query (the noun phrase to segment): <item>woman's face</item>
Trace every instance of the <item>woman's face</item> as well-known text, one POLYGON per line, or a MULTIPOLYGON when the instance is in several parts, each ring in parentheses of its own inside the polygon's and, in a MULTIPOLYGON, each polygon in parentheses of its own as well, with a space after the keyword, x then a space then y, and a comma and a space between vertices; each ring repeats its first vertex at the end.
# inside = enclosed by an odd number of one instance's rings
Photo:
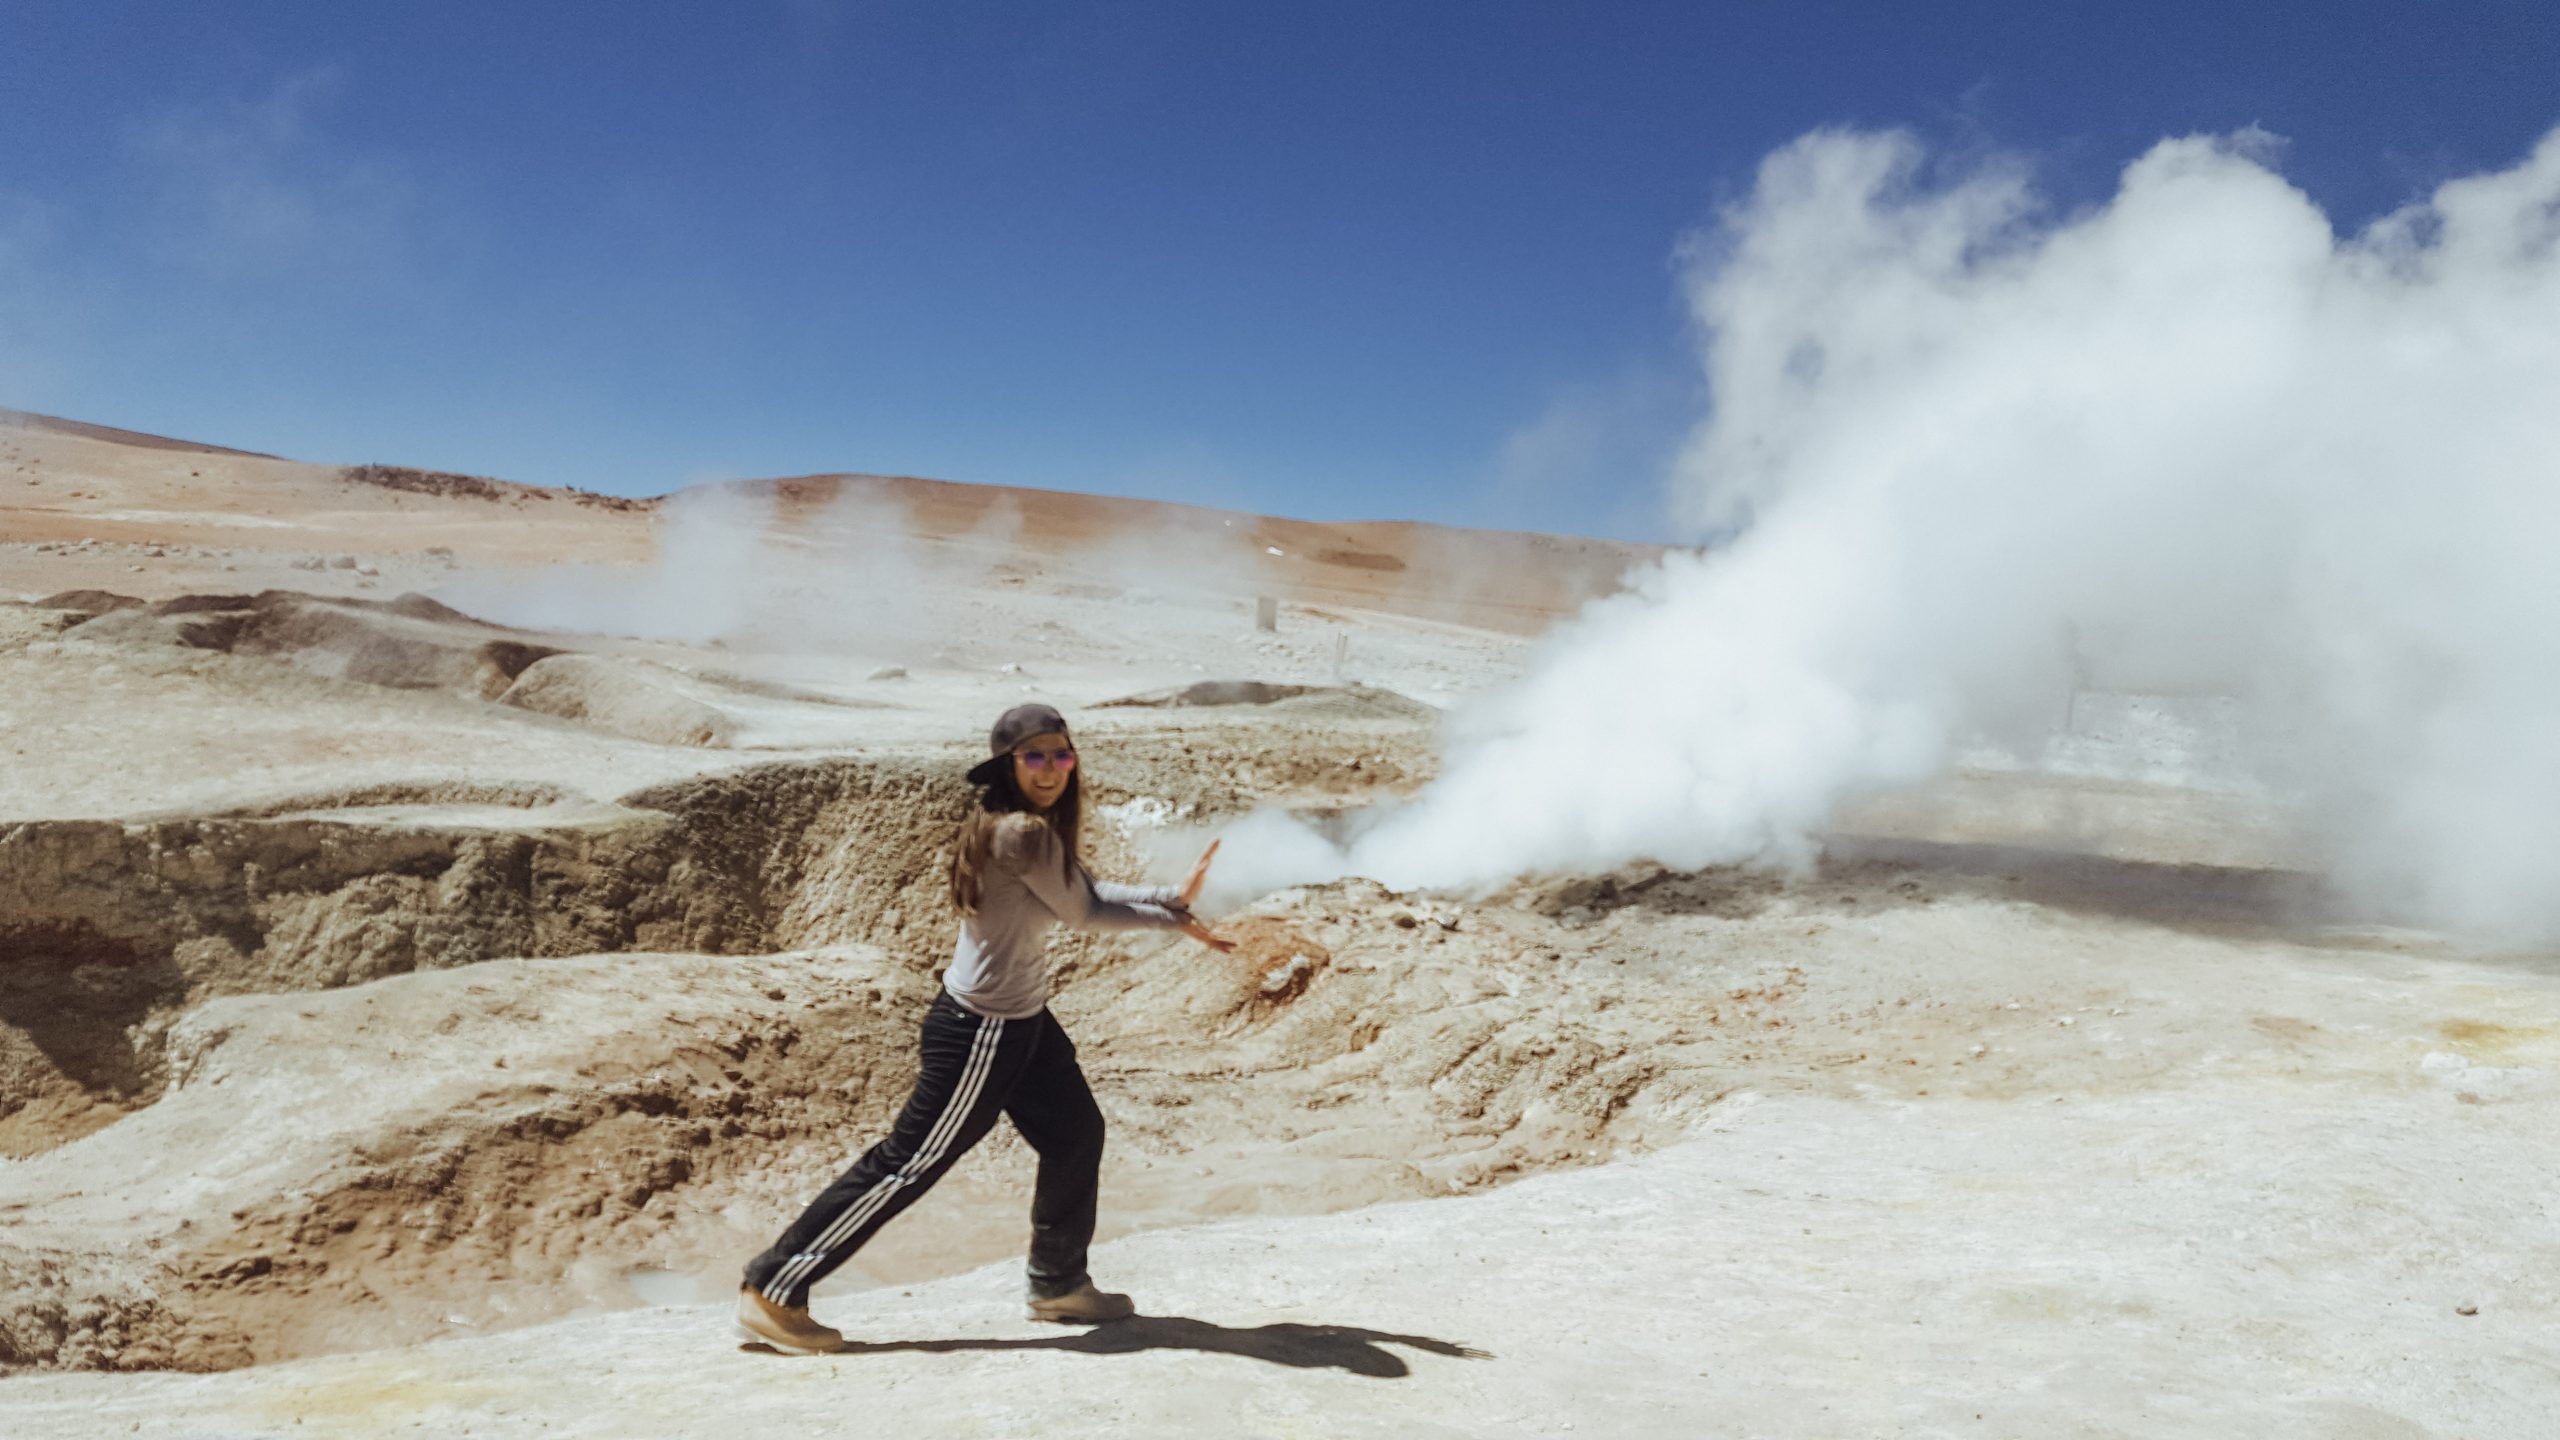
POLYGON ((1066 735, 1050 731, 1027 739, 1012 750, 1015 782, 1019 790, 1037 808, 1046 810, 1065 793, 1073 773, 1075 752, 1066 735))

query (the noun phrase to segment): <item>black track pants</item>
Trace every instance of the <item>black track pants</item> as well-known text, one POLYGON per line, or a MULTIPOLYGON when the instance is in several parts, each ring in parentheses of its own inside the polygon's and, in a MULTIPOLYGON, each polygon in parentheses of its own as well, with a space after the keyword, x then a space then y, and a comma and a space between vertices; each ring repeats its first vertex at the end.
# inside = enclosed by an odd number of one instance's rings
POLYGON ((810 1288, 851 1257, 879 1229, 926 1191, 1004 1115, 1038 1154, 1029 1267, 1033 1295, 1061 1295, 1082 1285, 1094 1226, 1104 1124, 1068 1037, 1049 1011, 1010 1022, 978 1016, 941 991, 922 1022, 920 1078, 889 1134, 826 1189, 769 1249, 747 1264, 744 1281, 779 1305, 805 1306, 810 1288))

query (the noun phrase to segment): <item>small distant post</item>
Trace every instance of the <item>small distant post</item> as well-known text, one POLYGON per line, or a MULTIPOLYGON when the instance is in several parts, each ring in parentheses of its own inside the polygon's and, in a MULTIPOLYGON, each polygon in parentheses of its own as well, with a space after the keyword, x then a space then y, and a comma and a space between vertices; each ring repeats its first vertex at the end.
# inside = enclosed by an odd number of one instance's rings
POLYGON ((1263 632, 1276 632, 1278 617, 1278 602, 1275 596, 1257 596, 1256 601, 1256 630, 1263 632))
POLYGON ((1337 631, 1334 652, 1333 677, 1335 685, 1347 684, 1347 664, 1349 641, 1348 631, 1337 631))

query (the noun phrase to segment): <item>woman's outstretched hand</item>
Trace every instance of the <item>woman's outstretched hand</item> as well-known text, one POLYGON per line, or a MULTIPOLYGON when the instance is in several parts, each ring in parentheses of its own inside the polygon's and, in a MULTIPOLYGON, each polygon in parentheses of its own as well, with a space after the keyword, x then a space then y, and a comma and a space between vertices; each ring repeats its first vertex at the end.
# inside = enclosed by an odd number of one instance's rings
POLYGON ((1187 911, 1196 900, 1204 885, 1207 872, 1219 848, 1220 841, 1213 840, 1200 858, 1186 883, 1178 893, 1178 907, 1187 911))
POLYGON ((1187 881, 1178 893, 1176 907, 1184 916, 1183 932, 1220 953, 1231 952, 1236 943, 1218 936, 1201 921, 1189 914, 1190 908, 1202 890, 1209 867, 1219 848, 1219 841, 1213 840, 1199 859, 1187 881))

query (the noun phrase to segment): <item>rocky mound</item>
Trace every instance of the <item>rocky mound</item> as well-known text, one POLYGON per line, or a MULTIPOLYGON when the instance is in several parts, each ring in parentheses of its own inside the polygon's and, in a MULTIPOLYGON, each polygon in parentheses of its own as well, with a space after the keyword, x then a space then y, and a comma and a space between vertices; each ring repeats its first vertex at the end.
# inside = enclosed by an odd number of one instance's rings
POLYGON ((0 1206, 0 1365, 215 1369, 285 1356, 415 1340, 629 1300, 621 1276, 631 1268, 729 1258, 740 1242, 717 1212, 740 1193, 763 1195, 755 1174, 787 1137, 879 1124, 903 1083, 899 1045, 927 981, 858 946, 834 952, 739 959, 644 954, 491 964, 314 994, 231 997, 202 1004, 168 1030, 168 1094, 115 1129, 10 1168, 12 1200, 0 1206))
POLYGON ((86 617, 76 612, 42 606, 0 602, 0 649, 22 646, 33 641, 50 638, 83 621, 86 617))
MULTIPOLYGON (((166 1070, 160 1052, 169 1023, 210 996, 314 991, 502 958, 651 950, 752 954, 844 943, 877 943, 925 974, 946 955, 941 847, 966 804, 960 765, 938 756, 767 765, 634 792, 604 816, 539 817, 560 796, 541 787, 422 783, 280 798, 242 814, 135 822, 47 821, 0 826, 0 1156, 36 1154, 107 1124, 154 1099, 166 1070), (496 805, 534 812, 513 824, 366 823, 365 810, 496 805)), ((1158 785, 1189 770, 1188 742, 1122 740, 1114 742, 1117 785, 1158 785)), ((1108 824, 1090 837, 1098 865, 1132 869, 1132 849, 1108 824)), ((1128 799, 1127 788, 1097 790, 1103 803, 1128 799)), ((1233 752, 1205 751, 1232 768, 1233 752)))
POLYGON ((71 612, 92 617, 112 611, 143 606, 146 602, 138 598, 96 589, 75 589, 50 595, 33 602, 39 608, 71 612))
POLYGON ((420 594, 385 602, 346 598, 326 599, 291 591, 271 590, 252 595, 186 595, 151 605, 102 592, 71 592, 39 603, 92 615, 72 632, 86 642, 139 645, 164 644, 281 660, 307 673, 396 688, 436 689, 488 700, 501 695, 534 661, 560 653, 556 648, 480 622, 420 594))
POLYGON ((1214 680, 1097 702, 1095 708, 1177 709, 1235 707, 1273 707, 1302 718, 1409 720, 1425 721, 1437 718, 1436 708, 1386 689, 1357 684, 1338 686, 1276 683, 1252 680, 1214 680))
POLYGON ((725 748, 734 742, 740 729, 735 718, 702 696, 703 689, 670 669, 641 662, 586 655, 555 654, 530 665, 496 697, 500 703, 585 724, 608 732, 658 744, 725 748))

